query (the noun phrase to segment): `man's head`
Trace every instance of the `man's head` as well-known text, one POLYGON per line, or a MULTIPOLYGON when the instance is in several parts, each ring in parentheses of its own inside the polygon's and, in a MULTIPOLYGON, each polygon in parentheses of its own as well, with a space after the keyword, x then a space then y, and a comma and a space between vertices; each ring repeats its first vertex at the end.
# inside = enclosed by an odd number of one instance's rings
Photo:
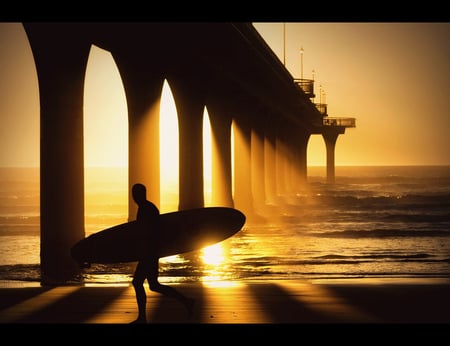
POLYGON ((134 201, 138 204, 145 201, 146 199, 146 189, 145 185, 138 183, 136 184, 134 184, 132 188, 132 194, 134 201))

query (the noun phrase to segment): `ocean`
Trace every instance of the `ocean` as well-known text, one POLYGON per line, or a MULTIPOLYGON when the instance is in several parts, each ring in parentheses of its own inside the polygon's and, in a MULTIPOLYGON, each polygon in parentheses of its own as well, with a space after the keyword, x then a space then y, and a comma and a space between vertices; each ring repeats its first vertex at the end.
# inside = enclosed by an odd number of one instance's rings
MULTIPOLYGON (((450 166, 373 166, 349 167, 337 166, 335 184, 326 183, 324 167, 308 167, 308 182, 304 189, 291 195, 280 196, 277 206, 267 206, 264 218, 248 221, 240 232, 225 241, 202 250, 160 259, 160 282, 220 281, 254 279, 260 280, 397 277, 423 278, 450 277, 450 166)), ((40 281, 40 225, 39 168, 0 168, 0 281, 4 283, 35 283, 40 281)), ((127 177, 125 169, 97 169, 96 173, 86 172, 85 235, 128 221, 127 177)), ((109 265, 94 265, 81 273, 85 284, 131 284, 135 263, 109 265)), ((163 202, 161 212, 172 211, 176 203, 163 202)))

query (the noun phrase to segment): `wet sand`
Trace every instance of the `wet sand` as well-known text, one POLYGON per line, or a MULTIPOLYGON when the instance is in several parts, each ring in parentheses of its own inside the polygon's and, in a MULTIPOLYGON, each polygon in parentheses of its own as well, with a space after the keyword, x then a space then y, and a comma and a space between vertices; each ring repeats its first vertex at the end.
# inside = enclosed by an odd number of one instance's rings
MULTIPOLYGON (((189 283, 171 284, 186 295, 196 299, 194 311, 190 318, 183 305, 171 299, 147 290, 148 323, 155 324, 334 324, 450 324, 450 279, 411 279, 407 278, 391 279, 365 279, 289 280, 252 280, 218 283, 189 283)), ((21 323, 38 324, 128 324, 136 318, 137 311, 133 287, 129 285, 116 286, 106 285, 96 285, 44 287, 30 284, 19 285, 3 282, 0 286, 0 324, 16 324, 21 323)))

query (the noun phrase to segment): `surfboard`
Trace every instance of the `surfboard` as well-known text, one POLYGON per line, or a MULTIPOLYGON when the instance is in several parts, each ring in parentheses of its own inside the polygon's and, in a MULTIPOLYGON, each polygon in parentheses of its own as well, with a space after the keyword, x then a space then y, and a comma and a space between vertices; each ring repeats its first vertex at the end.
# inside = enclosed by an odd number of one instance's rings
MULTIPOLYGON (((234 208, 222 207, 207 207, 160 214, 161 226, 157 253, 160 258, 192 251, 223 241, 238 232, 244 225, 246 218, 242 212, 234 208)), ((148 232, 143 232, 136 227, 136 220, 111 227, 93 234, 77 242, 71 249, 71 255, 79 265, 83 267, 88 266, 92 263, 109 263, 132 262, 137 261, 149 255, 151 245, 148 232)))

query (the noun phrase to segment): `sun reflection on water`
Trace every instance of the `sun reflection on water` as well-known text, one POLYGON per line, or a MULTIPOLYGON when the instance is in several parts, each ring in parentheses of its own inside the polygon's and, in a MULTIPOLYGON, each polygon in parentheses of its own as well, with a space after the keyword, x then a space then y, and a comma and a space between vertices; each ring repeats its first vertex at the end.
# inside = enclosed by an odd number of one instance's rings
POLYGON ((206 265, 217 266, 223 263, 225 260, 224 250, 221 243, 217 243, 202 249, 202 254, 201 258, 204 264, 206 265))
POLYGON ((226 247, 225 246, 226 242, 220 242, 204 248, 201 251, 200 259, 203 267, 202 272, 201 281, 204 282, 215 283, 217 284, 221 282, 226 281, 230 278, 230 259, 227 255, 226 247))

